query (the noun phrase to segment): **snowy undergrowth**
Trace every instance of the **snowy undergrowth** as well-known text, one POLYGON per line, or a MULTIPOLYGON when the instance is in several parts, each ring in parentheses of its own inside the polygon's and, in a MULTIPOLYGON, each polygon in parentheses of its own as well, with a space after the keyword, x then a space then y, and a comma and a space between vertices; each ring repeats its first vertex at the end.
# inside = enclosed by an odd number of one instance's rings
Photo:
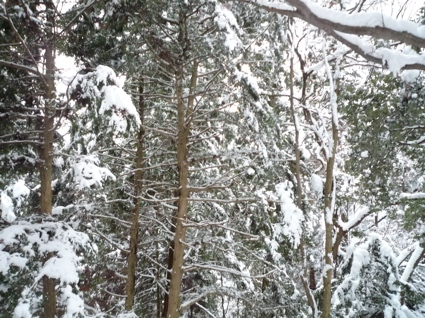
POLYGON ((343 278, 339 281, 333 294, 332 302, 335 317, 359 317, 359 315, 366 317, 370 317, 374 315, 383 315, 383 317, 419 317, 406 306, 402 304, 400 280, 396 255, 390 245, 386 242, 377 234, 372 234, 363 242, 354 242, 348 246, 341 269, 343 278))
POLYGON ((37 311, 41 305, 41 293, 39 285, 44 275, 54 279, 58 282, 56 287, 60 306, 63 310, 65 317, 73 317, 77 314, 84 315, 84 303, 79 294, 77 285, 79 278, 80 265, 83 251, 91 248, 88 235, 75 230, 66 223, 54 221, 32 220, 28 221, 20 221, 0 231, 0 272, 4 277, 9 276, 8 284, 2 286, 1 298, 12 301, 18 299, 17 305, 13 312, 15 318, 32 317, 37 311), (21 295, 15 295, 19 291, 21 295))

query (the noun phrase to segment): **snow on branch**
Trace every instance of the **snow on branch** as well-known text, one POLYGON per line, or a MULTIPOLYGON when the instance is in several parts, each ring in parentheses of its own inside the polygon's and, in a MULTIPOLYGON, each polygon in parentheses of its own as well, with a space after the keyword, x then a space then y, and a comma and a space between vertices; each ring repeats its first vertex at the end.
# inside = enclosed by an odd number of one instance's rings
POLYGON ((425 199, 425 192, 418 192, 416 193, 401 193, 400 195, 400 199, 414 199, 412 200, 419 199, 425 199))
POLYGON ((402 275, 400 279, 401 283, 402 283, 406 284, 410 278, 415 268, 424 254, 424 248, 419 245, 421 244, 416 244, 415 250, 413 251, 412 255, 407 263, 402 275))
POLYGON ((30 194, 30 190, 25 184, 24 180, 17 180, 14 184, 7 187, 5 191, 0 191, 0 203, 1 217, 5 222, 11 223, 16 220, 16 216, 14 212, 14 204, 12 199, 7 193, 8 190, 12 195, 13 199, 15 199, 18 206, 20 205, 22 200, 30 194))
POLYGON ((343 222, 340 217, 338 221, 339 226, 345 231, 348 231, 358 225, 364 218, 370 214, 370 208, 368 207, 364 207, 360 209, 352 216, 350 218, 347 222, 343 222))
POLYGON ((44 276, 56 279, 60 282, 60 286, 57 290, 59 303, 64 306, 66 317, 76 317, 84 314, 84 302, 78 293, 74 293, 73 288, 78 282, 81 269, 81 251, 92 249, 88 235, 77 231, 65 223, 61 222, 53 222, 33 223, 26 221, 21 221, 9 226, 0 231, 0 274, 9 275, 15 283, 21 283, 27 280, 33 281, 33 285, 24 288, 14 310, 14 317, 33 317, 36 309, 39 304, 40 296, 37 286, 44 276), (10 275, 14 267, 20 270, 19 275, 10 275), (42 260, 46 258, 46 254, 52 256, 43 264, 42 260))
POLYGON ((141 122, 136 108, 133 104, 131 98, 122 88, 122 84, 112 69, 106 66, 99 65, 95 70, 86 74, 78 74, 72 82, 68 93, 70 97, 78 100, 85 101, 89 100, 91 101, 100 100, 101 104, 98 113, 102 116, 109 120, 108 126, 110 130, 114 129, 118 132, 123 132, 127 130, 127 122, 129 118, 134 122, 136 126, 140 126, 141 122))
POLYGON ((355 35, 343 33, 342 32, 330 31, 329 34, 342 43, 367 60, 371 62, 379 64, 384 63, 394 74, 398 73, 402 70, 409 70, 414 69, 421 70, 425 70, 425 56, 418 54, 412 50, 407 50, 404 52, 399 52, 395 50, 386 48, 375 48, 372 44, 367 42, 366 40, 355 35))
POLYGON ((370 44, 366 46, 361 42, 365 41, 358 36, 370 36, 374 38, 388 40, 402 43, 416 47, 425 47, 425 26, 420 24, 405 20, 396 19, 384 14, 380 12, 370 12, 350 13, 322 7, 308 0, 285 0, 285 3, 262 0, 239 0, 242 2, 250 3, 270 12, 274 12, 286 16, 298 18, 324 31, 338 40, 369 61, 376 63, 388 64, 390 70, 397 73, 402 69, 416 69, 425 70, 425 56, 416 53, 406 54, 390 49, 377 48, 370 44), (396 59, 399 65, 393 63, 396 59))
POLYGON ((276 242, 275 239, 279 239, 282 235, 288 237, 291 242, 295 248, 299 246, 301 240, 303 223, 305 219, 302 211, 297 207, 293 201, 293 195, 291 185, 288 181, 285 181, 276 185, 276 194, 280 202, 282 212, 281 223, 273 224, 273 231, 274 229, 273 239, 270 244, 272 245, 270 249, 274 250, 273 246, 276 242))
POLYGON ((116 178, 109 169, 103 167, 99 167, 100 162, 97 156, 94 153, 93 155, 89 155, 70 158, 71 164, 73 168, 75 182, 79 189, 88 188, 94 185, 102 186, 103 181, 109 178, 115 180, 116 178))
POLYGON ((269 11, 299 18, 325 31, 332 30, 350 34, 363 35, 367 35, 378 38, 389 40, 399 41, 411 45, 425 47, 425 26, 410 21, 395 19, 380 12, 373 12, 349 13, 322 7, 308 0, 286 0, 287 5, 278 2, 259 0, 247 1, 269 11))

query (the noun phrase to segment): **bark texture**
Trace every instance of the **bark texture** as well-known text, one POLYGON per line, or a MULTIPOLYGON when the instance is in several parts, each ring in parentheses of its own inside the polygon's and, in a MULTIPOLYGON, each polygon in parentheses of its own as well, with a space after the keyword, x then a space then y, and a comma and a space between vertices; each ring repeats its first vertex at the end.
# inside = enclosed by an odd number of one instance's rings
POLYGON ((184 245, 186 233, 186 229, 183 224, 187 218, 188 200, 189 195, 188 188, 188 170, 187 151, 189 127, 186 126, 185 121, 186 108, 183 98, 183 70, 181 67, 176 73, 176 89, 178 101, 177 100, 178 120, 177 155, 177 163, 179 178, 179 191, 178 208, 176 217, 176 221, 174 241, 173 264, 171 272, 171 277, 168 304, 167 318, 176 318, 180 316, 179 311, 180 294, 183 272, 183 267, 184 245))
MULTIPOLYGON (((40 205, 41 213, 50 216, 52 213, 52 181, 53 159, 53 148, 55 101, 55 87, 54 80, 55 60, 54 37, 55 7, 53 1, 46 2, 47 18, 47 24, 49 27, 47 31, 45 47, 45 97, 43 143, 40 153, 42 164, 40 168, 41 188, 41 203, 40 205)), ((44 318, 54 318, 57 312, 56 301, 55 280, 44 275, 43 280, 43 300, 44 318)), ((48 254, 46 261, 55 255, 48 254)))
POLYGON ((332 131, 333 141, 332 152, 327 160, 326 173, 326 179, 324 192, 325 198, 325 209, 324 213, 325 223, 325 264, 326 268, 325 275, 323 279, 324 290, 322 318, 330 318, 331 312, 331 283, 333 275, 333 223, 332 221, 333 217, 331 207, 332 209, 332 196, 334 185, 333 178, 334 180, 334 166, 338 140, 338 130, 333 117, 332 124, 332 131))
POLYGON ((139 84, 139 114, 142 125, 140 127, 137 139, 137 145, 135 165, 134 184, 134 205, 131 218, 130 239, 130 246, 128 258, 128 264, 126 288, 126 294, 125 309, 128 311, 132 310, 134 303, 135 288, 136 278, 137 256, 138 235, 139 229, 139 220, 141 204, 141 197, 140 197, 143 185, 143 175, 142 166, 144 151, 144 136, 145 132, 143 127, 144 111, 143 83, 142 80, 139 84))
POLYGON ((184 77, 183 67, 178 68, 175 75, 176 81, 177 107, 178 125, 177 148, 177 164, 179 176, 179 185, 178 208, 175 223, 175 233, 173 245, 173 260, 171 272, 171 277, 168 300, 167 318, 178 318, 180 315, 179 309, 180 305, 180 294, 183 275, 183 259, 185 246, 186 230, 184 224, 187 218, 189 193, 188 176, 189 172, 188 155, 188 147, 190 127, 190 120, 193 113, 194 103, 194 91, 196 87, 198 67, 198 64, 195 60, 191 80, 191 85, 190 89, 191 93, 186 105, 183 98, 183 75, 184 77))

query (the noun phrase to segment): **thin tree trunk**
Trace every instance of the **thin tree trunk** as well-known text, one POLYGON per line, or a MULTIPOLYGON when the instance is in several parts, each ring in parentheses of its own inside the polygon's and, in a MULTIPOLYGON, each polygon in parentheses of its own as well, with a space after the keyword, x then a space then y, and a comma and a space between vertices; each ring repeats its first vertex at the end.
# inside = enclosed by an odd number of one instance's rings
POLYGON ((190 128, 190 119, 193 111, 194 97, 193 93, 196 87, 197 79, 198 64, 195 60, 191 81, 191 95, 188 99, 187 110, 183 98, 183 69, 180 65, 176 72, 176 85, 177 105, 178 127, 177 150, 177 164, 179 176, 179 185, 178 208, 177 212, 174 241, 173 260, 171 273, 171 277, 168 300, 167 318, 178 318, 180 315, 179 309, 180 303, 180 295, 183 272, 183 260, 185 244, 186 230, 184 223, 187 218, 189 192, 188 187, 188 175, 189 169, 187 157, 188 147, 188 139, 190 128))
POLYGON ((128 266, 126 288, 126 293, 125 310, 129 311, 132 310, 134 304, 135 288, 136 278, 137 256, 138 235, 139 229, 139 217, 141 205, 141 198, 140 196, 142 189, 143 176, 142 165, 144 150, 144 136, 145 132, 143 127, 144 113, 143 83, 142 79, 139 83, 139 116, 142 123, 140 127, 137 139, 137 145, 135 167, 136 170, 134 176, 134 206, 131 219, 130 238, 130 252, 128 256, 128 266))
MULTIPOLYGON (((55 7, 53 1, 46 2, 47 16, 47 24, 49 27, 47 31, 45 47, 45 79, 46 83, 45 88, 45 104, 44 115, 43 144, 40 153, 42 161, 40 169, 41 189, 41 198, 40 209, 42 214, 48 215, 52 215, 52 181, 53 159, 52 155, 53 149, 54 112, 55 112, 54 100, 55 96, 54 73, 55 61, 54 38, 54 22, 55 7)), ((44 318, 54 318, 57 312, 56 303, 55 279, 43 276, 43 300, 44 318)), ((44 261, 46 261, 55 255, 49 253, 44 261)))
POLYGON ((338 137, 333 124, 333 133, 334 139, 333 152, 331 156, 327 162, 326 172, 325 193, 325 209, 324 213, 325 223, 325 275, 323 279, 324 289, 322 318, 330 318, 331 300, 331 282, 333 275, 333 224, 332 219, 333 217, 331 209, 332 202, 333 182, 334 156, 336 152, 337 139, 338 137))
MULTIPOLYGON (((167 274, 166 276, 168 284, 168 292, 170 289, 170 285, 172 274, 171 276, 173 266, 174 250, 174 241, 171 241, 168 249, 168 253, 167 274)), ((163 317, 165 318, 167 317, 169 301, 169 293, 166 293, 164 297, 164 304, 163 317)), ((176 223, 174 218, 173 221, 172 232, 175 233, 175 225, 176 223)))
MULTIPOLYGON (((296 115, 294 101, 294 56, 293 58, 294 52, 291 52, 290 63, 290 104, 292 119, 294 123, 295 133, 295 146, 296 164, 295 168, 296 180, 296 191, 297 207, 302 211, 302 196, 301 173, 300 137, 298 119, 296 115)), ((309 305, 312 311, 312 316, 316 318, 317 312, 317 308, 316 303, 309 287, 307 280, 308 274, 308 270, 307 263, 304 246, 304 241, 301 237, 299 248, 303 264, 303 271, 300 277, 307 299, 309 305)), ((305 89, 303 89, 302 101, 306 100, 305 99, 305 89)), ((292 25, 292 18, 290 22, 292 25)))
POLYGON ((159 284, 160 275, 159 256, 159 247, 157 242, 156 244, 156 256, 157 270, 156 275, 157 285, 156 290, 157 314, 157 318, 160 318, 161 316, 161 290, 159 284))
MULTIPOLYGON (((330 318, 331 312, 331 283, 333 276, 333 215, 332 206, 334 199, 334 167, 338 141, 338 129, 337 124, 336 111, 332 111, 332 150, 327 161, 326 172, 326 179, 324 192, 325 200, 325 208, 324 212, 325 226, 325 275, 323 279, 324 290, 322 318, 330 318)), ((326 68, 329 68, 328 64, 326 68)), ((329 81, 332 81, 331 77, 329 81)))

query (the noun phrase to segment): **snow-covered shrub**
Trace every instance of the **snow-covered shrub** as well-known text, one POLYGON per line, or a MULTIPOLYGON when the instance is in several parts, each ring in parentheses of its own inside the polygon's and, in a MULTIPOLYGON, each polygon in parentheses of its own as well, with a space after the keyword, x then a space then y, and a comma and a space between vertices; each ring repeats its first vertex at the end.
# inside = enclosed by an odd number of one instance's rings
POLYGON ((333 294, 332 303, 334 312, 332 317, 373 317, 377 315, 384 317, 416 317, 407 307, 402 305, 400 299, 400 279, 395 255, 390 245, 383 240, 377 234, 371 234, 366 241, 351 244, 348 248, 341 269, 341 277, 337 284, 333 294))
POLYGON ((0 231, 0 289, 0 299, 4 305, 3 310, 13 313, 13 317, 19 318, 24 317, 32 317, 38 314, 42 304, 42 294, 41 283, 44 276, 55 279, 58 283, 57 292, 59 303, 59 309, 64 313, 64 317, 75 317, 79 314, 84 315, 83 300, 80 296, 78 287, 80 267, 82 259, 82 252, 90 247, 89 239, 86 234, 76 231, 66 223, 46 220, 32 220, 26 221, 19 221, 5 228, 0 231))

